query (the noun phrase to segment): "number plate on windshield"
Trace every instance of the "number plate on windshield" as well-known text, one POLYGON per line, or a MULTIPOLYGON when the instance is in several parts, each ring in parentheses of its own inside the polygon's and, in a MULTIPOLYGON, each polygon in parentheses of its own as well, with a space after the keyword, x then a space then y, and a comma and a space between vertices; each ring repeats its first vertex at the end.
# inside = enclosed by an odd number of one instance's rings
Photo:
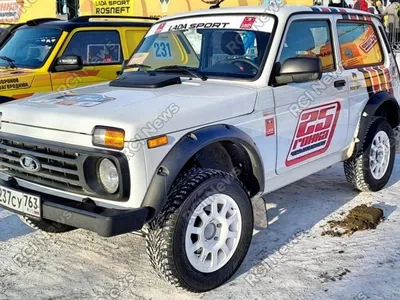
POLYGON ((0 186, 0 206, 6 207, 11 209, 17 212, 20 212, 37 217, 41 217, 40 204, 40 197, 24 193, 7 188, 0 186))

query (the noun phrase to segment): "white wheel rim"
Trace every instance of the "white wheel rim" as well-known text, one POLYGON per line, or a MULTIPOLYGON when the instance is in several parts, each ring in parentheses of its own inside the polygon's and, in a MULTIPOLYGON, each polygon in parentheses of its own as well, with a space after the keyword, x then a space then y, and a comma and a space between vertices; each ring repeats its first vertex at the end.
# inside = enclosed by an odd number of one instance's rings
POLYGON ((223 194, 216 194, 208 197, 198 205, 191 217, 186 231, 185 242, 186 253, 190 263, 197 270, 204 273, 209 273, 217 271, 225 265, 231 258, 236 250, 241 237, 242 225, 242 220, 240 210, 234 199, 227 195, 223 194))
POLYGON ((385 131, 379 131, 375 136, 371 146, 369 160, 371 173, 374 179, 378 180, 382 179, 388 169, 390 157, 390 141, 388 136, 385 131))

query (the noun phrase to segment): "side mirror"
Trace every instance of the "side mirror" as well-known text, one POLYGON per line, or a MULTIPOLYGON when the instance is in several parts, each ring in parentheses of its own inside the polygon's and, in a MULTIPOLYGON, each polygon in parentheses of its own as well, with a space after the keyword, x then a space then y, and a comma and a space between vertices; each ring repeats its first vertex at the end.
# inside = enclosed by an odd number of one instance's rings
POLYGON ((319 58, 305 57, 295 57, 288 59, 282 64, 275 77, 276 83, 280 85, 290 83, 299 83, 313 81, 321 79, 322 75, 322 63, 319 58))
POLYGON ((69 71, 77 71, 82 69, 83 68, 83 64, 82 60, 80 56, 71 55, 69 56, 62 56, 57 59, 54 68, 56 72, 69 71))

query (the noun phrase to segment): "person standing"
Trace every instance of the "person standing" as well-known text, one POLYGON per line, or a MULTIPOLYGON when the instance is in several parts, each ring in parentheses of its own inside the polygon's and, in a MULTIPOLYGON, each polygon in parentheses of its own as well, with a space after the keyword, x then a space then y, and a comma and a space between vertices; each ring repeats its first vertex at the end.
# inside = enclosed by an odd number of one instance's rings
POLYGON ((354 9, 357 9, 362 11, 369 12, 368 8, 368 4, 367 4, 366 0, 356 0, 353 6, 354 9))
POLYGON ((383 7, 382 2, 378 0, 378 1, 375 2, 375 5, 378 12, 378 14, 382 14, 383 10, 384 10, 383 7))
POLYGON ((376 5, 375 0, 369 0, 367 1, 368 7, 368 9, 371 14, 373 14, 378 15, 379 13, 376 7, 376 5))
POLYGON ((398 13, 399 5, 399 0, 392 0, 390 5, 389 5, 383 10, 382 15, 383 16, 387 16, 387 28, 389 41, 391 44, 393 46, 399 42, 399 20, 398 13))

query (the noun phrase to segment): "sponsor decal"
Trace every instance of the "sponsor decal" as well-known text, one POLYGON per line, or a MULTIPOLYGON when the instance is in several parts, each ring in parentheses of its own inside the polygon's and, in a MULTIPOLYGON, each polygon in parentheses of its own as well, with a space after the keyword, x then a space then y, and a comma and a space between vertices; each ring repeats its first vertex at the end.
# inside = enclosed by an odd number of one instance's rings
POLYGON ((373 32, 372 34, 368 36, 366 40, 360 44, 360 46, 361 50, 365 53, 368 53, 377 43, 377 38, 375 34, 373 32))
POLYGON ((354 85, 350 86, 350 90, 356 90, 360 88, 361 87, 361 83, 360 85, 358 78, 358 74, 354 73, 352 73, 353 84, 354 85))
POLYGON ((51 99, 35 99, 29 100, 30 103, 34 103, 51 105, 66 106, 92 107, 111 101, 115 100, 116 98, 109 97, 105 95, 99 94, 84 94, 80 95, 72 94, 67 94, 51 99))
POLYGON ((162 32, 166 25, 166 23, 163 23, 159 25, 155 32, 157 34, 162 32))
POLYGON ((178 31, 190 29, 208 28, 219 28, 217 29, 225 28, 231 23, 227 22, 223 22, 225 23, 219 22, 210 22, 206 23, 195 23, 187 24, 189 23, 178 24, 170 27, 168 31, 178 31))
POLYGON ((135 53, 132 57, 128 63, 128 65, 139 64, 144 64, 144 62, 149 55, 151 53, 147 52, 143 52, 141 53, 135 53))
POLYGON ((289 167, 302 162, 308 159, 315 157, 324 153, 328 150, 335 131, 341 108, 339 101, 304 110, 300 115, 294 137, 286 159, 286 166, 289 167))
POLYGON ((131 7, 131 0, 96 0, 91 2, 95 3, 94 4, 95 14, 98 15, 128 15, 132 12, 130 11, 131 7))
POLYGON ((256 21, 256 17, 245 17, 241 25, 240 26, 241 29, 251 29, 255 22, 256 21))
POLYGON ((20 79, 18 78, 2 78, 4 79, 0 79, 0 90, 8 90, 21 89, 25 89, 30 87, 30 84, 27 82, 20 82, 20 79))
POLYGON ((267 136, 275 135, 275 119, 273 118, 269 118, 265 120, 266 133, 266 137, 267 136))
POLYGON ((6 1, 8 0, 4 1, 0 1, 0 20, 5 21, 3 22, 15 23, 19 21, 23 10, 24 10, 24 1, 22 0, 12 0, 6 1))

